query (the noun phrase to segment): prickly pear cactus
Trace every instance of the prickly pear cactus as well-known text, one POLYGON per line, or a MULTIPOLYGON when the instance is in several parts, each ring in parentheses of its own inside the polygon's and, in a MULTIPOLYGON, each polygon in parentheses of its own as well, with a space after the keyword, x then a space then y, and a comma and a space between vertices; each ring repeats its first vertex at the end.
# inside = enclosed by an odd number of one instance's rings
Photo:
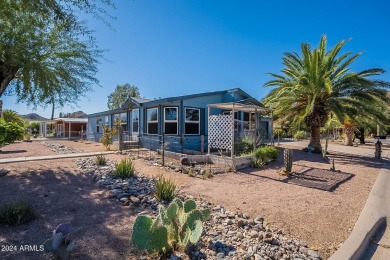
POLYGON ((292 150, 289 149, 285 149, 284 152, 284 164, 286 173, 291 173, 292 171, 292 163, 293 157, 292 159, 293 154, 292 150))
POLYGON ((199 239, 203 231, 203 223, 210 215, 210 209, 201 210, 196 208, 196 203, 192 200, 188 200, 184 202, 177 198, 175 198, 167 208, 160 206, 158 210, 159 214, 156 220, 153 221, 149 216, 138 216, 133 227, 133 242, 136 247, 142 250, 146 250, 149 252, 165 252, 175 248, 185 248, 189 242, 196 243, 199 239))
POLYGON ((52 238, 45 241, 43 245, 44 245, 44 251, 47 252, 52 252, 56 257, 61 259, 64 260, 68 259, 71 253, 75 248, 75 242, 70 239, 71 232, 72 228, 70 224, 60 224, 53 232, 53 236, 52 238))

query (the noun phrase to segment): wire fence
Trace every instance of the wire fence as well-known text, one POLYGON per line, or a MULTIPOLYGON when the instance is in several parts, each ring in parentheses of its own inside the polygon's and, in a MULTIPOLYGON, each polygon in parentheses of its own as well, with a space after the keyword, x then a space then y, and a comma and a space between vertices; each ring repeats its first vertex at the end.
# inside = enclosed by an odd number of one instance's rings
MULTIPOLYGON (((231 171, 235 169, 234 161, 232 157, 232 151, 227 149, 223 150, 219 149, 211 149, 209 154, 208 149, 209 144, 207 135, 188 136, 152 135, 132 136, 124 131, 122 138, 122 147, 130 156, 148 161, 157 166, 168 167, 176 171, 186 173, 201 174, 207 171, 212 174, 222 173, 231 171)), ((260 131, 247 129, 243 128, 244 131, 236 131, 234 138, 234 157, 249 155, 262 143, 269 139, 267 135, 260 131)))

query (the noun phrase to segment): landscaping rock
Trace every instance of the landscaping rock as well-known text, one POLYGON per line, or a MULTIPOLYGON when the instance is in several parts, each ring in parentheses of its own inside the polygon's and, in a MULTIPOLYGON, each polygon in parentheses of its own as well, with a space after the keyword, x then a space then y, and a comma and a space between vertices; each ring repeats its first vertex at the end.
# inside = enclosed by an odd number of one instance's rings
POLYGON ((2 168, 4 169, 0 169, 0 177, 2 177, 6 175, 11 171, 8 169, 2 168))
MULTIPOLYGON (((169 259, 219 259, 253 259, 257 260, 264 259, 309 259, 314 260, 321 259, 316 251, 310 250, 304 242, 290 239, 284 236, 282 231, 271 229, 266 225, 262 216, 258 216, 251 220, 248 213, 242 214, 225 210, 222 205, 211 206, 213 205, 205 200, 195 199, 195 200, 199 208, 212 208, 209 220, 204 222, 204 232, 199 242, 192 246, 187 256, 182 256, 177 254, 171 255, 169 259)), ((140 215, 156 216, 159 203, 153 196, 155 187, 153 179, 145 177, 140 172, 133 177, 125 179, 115 179, 112 174, 115 169, 114 162, 108 161, 105 166, 97 166, 94 158, 80 158, 76 160, 77 166, 93 178, 102 189, 107 189, 110 196, 117 199, 111 201, 125 206, 129 206, 129 210, 135 211, 140 215)), ((195 198, 191 196, 181 194, 179 197, 183 199, 195 198)), ((149 255, 141 255, 140 259, 150 259, 149 255)))

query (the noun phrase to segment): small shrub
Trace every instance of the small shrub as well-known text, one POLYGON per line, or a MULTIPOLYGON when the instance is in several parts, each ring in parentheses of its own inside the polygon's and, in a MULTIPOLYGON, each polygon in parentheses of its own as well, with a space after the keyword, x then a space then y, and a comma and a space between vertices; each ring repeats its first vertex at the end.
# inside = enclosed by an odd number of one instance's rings
POLYGON ((253 150, 253 141, 247 137, 245 137, 240 140, 236 142, 235 143, 234 145, 235 155, 238 156, 251 153, 253 150))
POLYGON ((103 155, 100 155, 96 156, 96 164, 99 165, 106 165, 107 161, 107 160, 103 155))
POLYGON ((255 152, 255 159, 253 163, 253 167, 260 168, 273 160, 276 160, 278 157, 278 149, 272 146, 262 146, 264 147, 259 147, 255 152))
POLYGON ((124 159, 120 159, 122 160, 118 163, 115 163, 115 169, 114 173, 115 177, 122 178, 128 178, 132 176, 134 176, 135 172, 134 166, 132 160, 128 158, 124 159))
POLYGON ((191 177, 195 177, 196 175, 196 174, 191 167, 188 171, 188 175, 191 177))
POLYGON ((306 136, 306 135, 305 131, 298 131, 294 134, 294 138, 300 140, 305 138, 306 136))
POLYGON ((20 225, 29 222, 35 218, 35 209, 31 202, 24 200, 19 200, 17 201, 8 203, 0 207, 0 224, 15 225, 20 225))
POLYGON ((208 170, 206 170, 202 176, 203 180, 204 179, 212 178, 213 176, 212 172, 208 170))
POLYGON ((110 145, 112 144, 113 138, 114 136, 118 134, 118 128, 119 127, 115 126, 111 128, 110 129, 108 125, 105 125, 103 128, 103 134, 100 140, 100 141, 104 146, 106 150, 110 150, 110 145))
POLYGON ((155 191, 154 195, 157 200, 161 201, 165 200, 170 201, 175 197, 176 193, 176 187, 175 183, 171 180, 166 178, 162 175, 158 175, 160 176, 156 179, 154 179, 155 183, 155 191))

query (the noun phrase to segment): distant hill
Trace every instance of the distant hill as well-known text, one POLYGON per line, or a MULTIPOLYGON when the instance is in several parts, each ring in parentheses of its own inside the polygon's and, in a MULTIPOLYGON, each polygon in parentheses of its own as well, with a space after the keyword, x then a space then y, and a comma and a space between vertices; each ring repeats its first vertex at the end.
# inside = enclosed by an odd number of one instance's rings
POLYGON ((77 112, 70 113, 68 117, 67 115, 66 117, 73 118, 87 118, 87 114, 82 111, 75 111, 77 112))
POLYGON ((39 121, 43 121, 48 120, 48 119, 39 115, 35 113, 30 113, 26 115, 22 115, 22 117, 30 120, 39 121))

